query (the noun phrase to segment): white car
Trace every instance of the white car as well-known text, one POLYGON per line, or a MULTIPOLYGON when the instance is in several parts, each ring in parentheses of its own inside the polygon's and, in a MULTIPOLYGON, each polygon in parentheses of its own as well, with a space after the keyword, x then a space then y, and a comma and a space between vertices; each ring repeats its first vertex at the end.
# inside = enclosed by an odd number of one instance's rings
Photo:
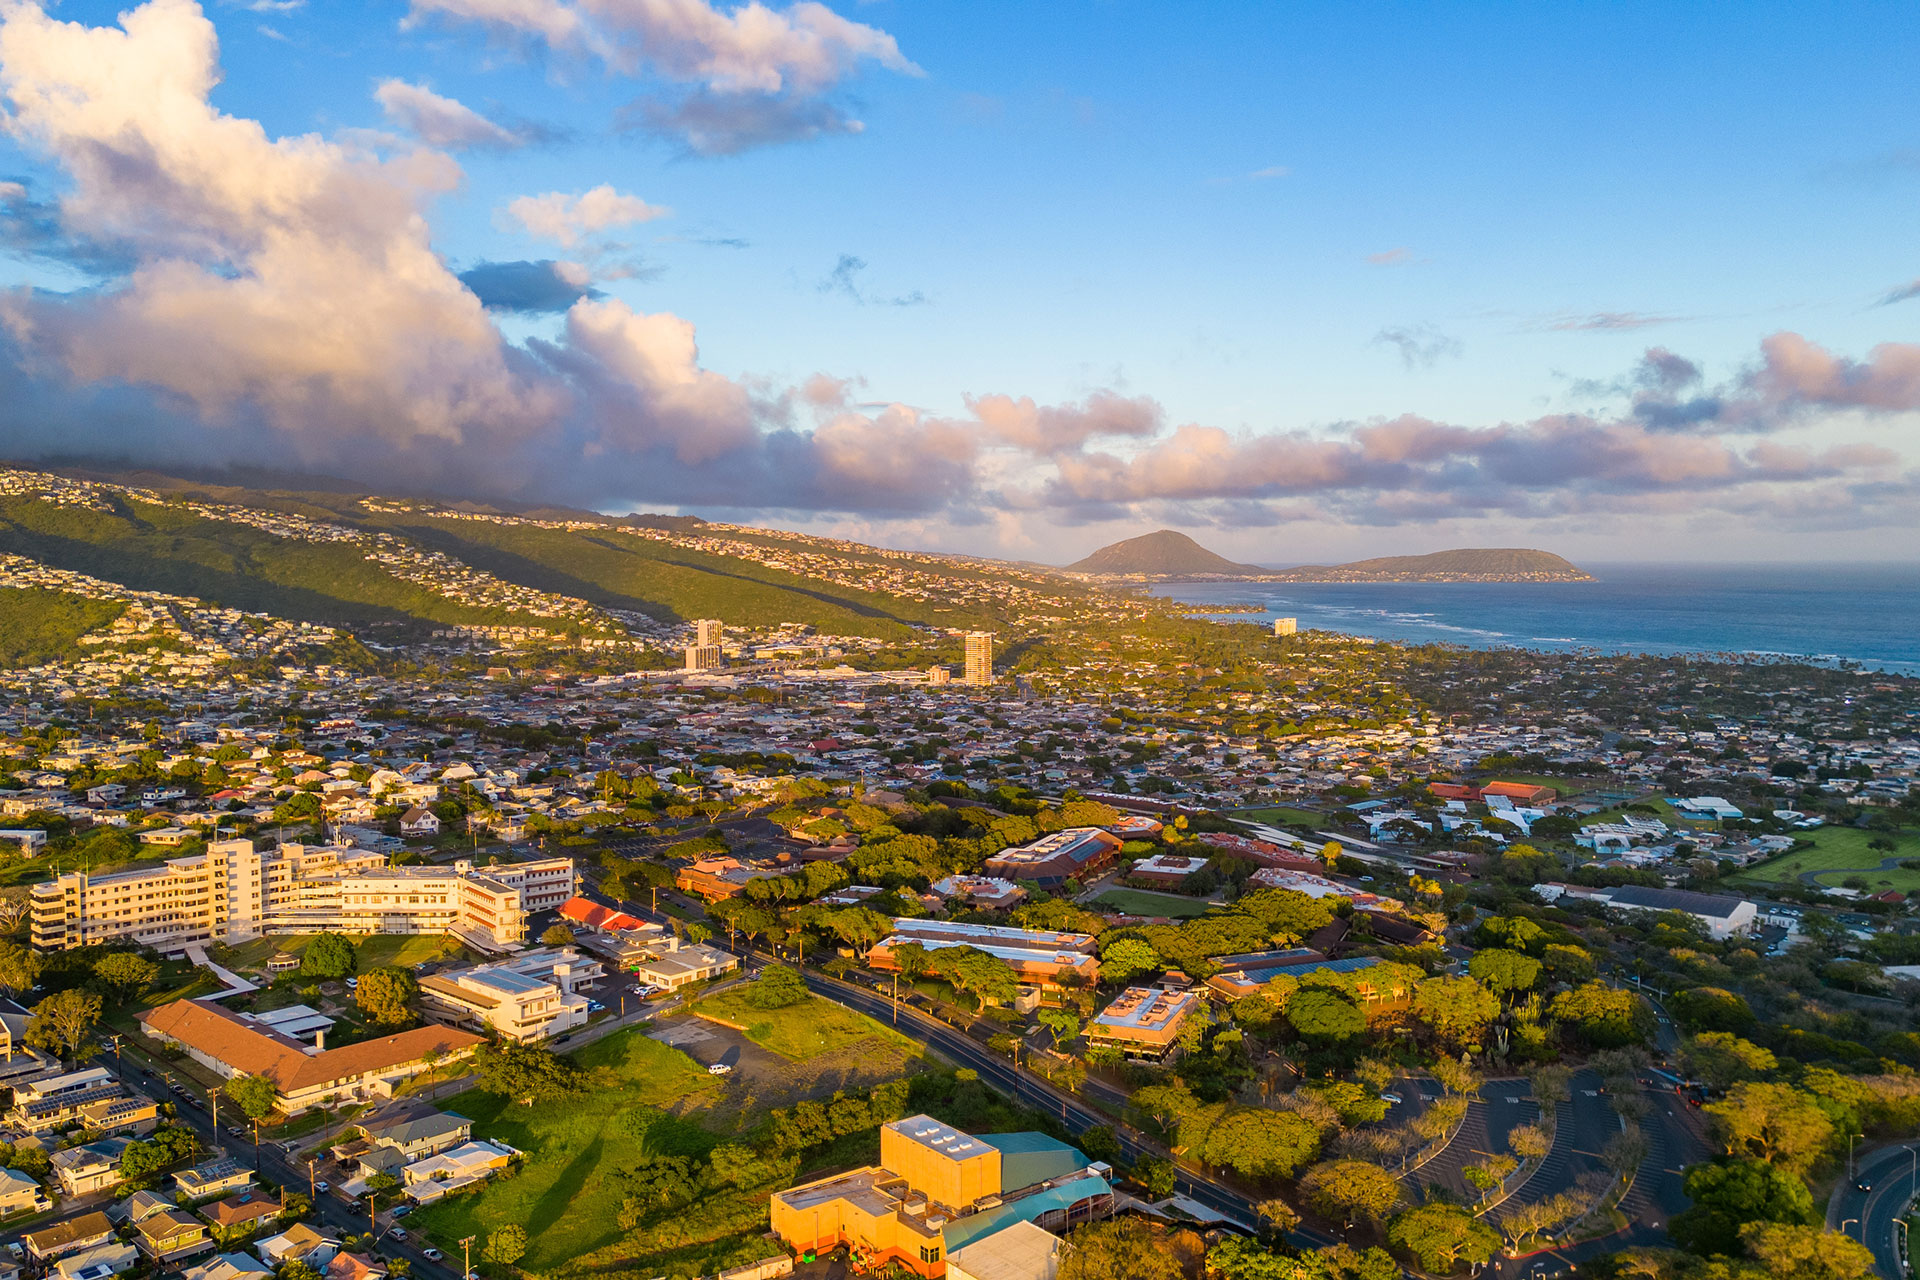
POLYGON ((330 1183, 324 1180, 321 1180, 314 1183, 314 1187, 317 1193, 321 1194, 325 1194, 331 1191, 330 1183))
POLYGON ((440 1262, 444 1260, 444 1255, 442 1251, 436 1248, 429 1247, 422 1251, 422 1257, 431 1262, 440 1262))
POLYGON ((715 1076, 721 1076, 729 1074, 733 1071, 732 1065, 722 1062, 715 1062, 707 1067, 708 1074, 715 1076))

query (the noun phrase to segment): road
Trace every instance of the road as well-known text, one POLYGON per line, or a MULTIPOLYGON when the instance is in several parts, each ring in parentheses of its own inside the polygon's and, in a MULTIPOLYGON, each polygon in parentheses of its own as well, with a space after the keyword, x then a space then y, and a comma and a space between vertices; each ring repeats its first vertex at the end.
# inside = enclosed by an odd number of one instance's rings
POLYGON ((1826 1221, 1830 1229, 1841 1230, 1863 1242, 1874 1254, 1876 1269, 1885 1280, 1906 1280, 1900 1252, 1903 1211, 1920 1189, 1920 1148, 1908 1146, 1890 1146, 1860 1154, 1854 1178, 1843 1178, 1829 1202, 1826 1221), (1859 1189, 1860 1182, 1871 1188, 1864 1192, 1859 1189))

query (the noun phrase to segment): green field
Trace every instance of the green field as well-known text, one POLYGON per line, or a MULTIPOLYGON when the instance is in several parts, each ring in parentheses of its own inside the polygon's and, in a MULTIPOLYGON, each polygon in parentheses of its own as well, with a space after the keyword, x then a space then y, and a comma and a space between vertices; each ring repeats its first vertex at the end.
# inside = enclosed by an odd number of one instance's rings
POLYGON ((75 642, 79 637, 105 626, 118 617, 125 607, 119 603, 93 600, 64 592, 12 587, 0 589, 0 667, 24 667, 71 658, 83 652, 75 642))
MULTIPOLYGON (((615 1034, 572 1055, 591 1074, 587 1091, 529 1108, 481 1091, 464 1092, 441 1105, 472 1120, 476 1137, 499 1140, 527 1154, 522 1170, 474 1195, 460 1195, 420 1210, 411 1222, 457 1259, 461 1238, 512 1223, 526 1228, 530 1247, 520 1266, 531 1273, 548 1273, 573 1262, 582 1270, 613 1269, 649 1250, 625 1249, 629 1235, 615 1221, 626 1190, 621 1174, 643 1156, 703 1153, 720 1140, 695 1124, 667 1113, 721 1087, 687 1056, 634 1030, 615 1034)), ((764 1206, 752 1206, 764 1230, 764 1206)))
POLYGON ((744 988, 736 988, 698 1002, 692 1010, 746 1027, 745 1035, 756 1044, 791 1061, 800 1062, 873 1040, 918 1054, 918 1048, 905 1037, 879 1023, 832 1002, 814 996, 802 1003, 774 1010, 757 1009, 746 1003, 744 988))
POLYGON ((1875 893, 1889 888, 1905 892, 1920 888, 1920 872, 1899 867, 1878 870, 1884 859, 1920 859, 1920 836, 1908 831, 1889 836, 1897 846, 1893 852, 1867 848, 1869 841, 1883 834, 1846 827, 1825 827, 1798 834, 1811 841, 1815 848, 1791 852, 1746 870, 1735 878, 1760 883, 1792 882, 1804 873, 1816 871, 1819 884, 1837 886, 1850 875, 1861 875, 1875 893))
POLYGON ((1210 907, 1209 903, 1200 899, 1152 891, 1122 888, 1109 890, 1092 901, 1093 907, 1140 916, 1164 916, 1176 918, 1191 918, 1204 914, 1210 907))
POLYGON ((1276 826, 1297 825, 1320 827, 1324 826, 1331 820, 1327 814, 1284 806, 1271 806, 1233 811, 1227 816, 1276 826))

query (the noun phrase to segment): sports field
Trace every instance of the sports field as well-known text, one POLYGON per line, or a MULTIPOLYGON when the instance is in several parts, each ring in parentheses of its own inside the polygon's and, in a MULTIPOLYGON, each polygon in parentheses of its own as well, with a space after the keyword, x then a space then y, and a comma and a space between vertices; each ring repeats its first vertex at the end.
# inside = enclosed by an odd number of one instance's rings
POLYGON ((1163 916, 1177 918, 1191 918, 1204 914, 1211 905, 1204 900, 1171 894, 1125 888, 1109 890, 1092 901, 1092 907, 1141 916, 1163 916))

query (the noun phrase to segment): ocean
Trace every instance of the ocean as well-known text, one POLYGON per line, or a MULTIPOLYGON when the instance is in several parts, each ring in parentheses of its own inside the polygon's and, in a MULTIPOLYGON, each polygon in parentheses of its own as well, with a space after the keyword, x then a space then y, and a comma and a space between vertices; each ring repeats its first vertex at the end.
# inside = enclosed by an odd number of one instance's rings
POLYGON ((1599 581, 1567 584, 1465 583, 1298 584, 1292 583, 1166 583, 1153 586, 1153 594, 1196 605, 1256 605, 1261 612, 1230 616, 1264 623, 1291 615, 1301 628, 1412 642, 1559 651, 1586 648, 1610 652, 1751 654, 1807 657, 1826 663, 1853 662, 1865 669, 1920 676, 1920 565, 1621 565, 1581 565, 1599 581))

